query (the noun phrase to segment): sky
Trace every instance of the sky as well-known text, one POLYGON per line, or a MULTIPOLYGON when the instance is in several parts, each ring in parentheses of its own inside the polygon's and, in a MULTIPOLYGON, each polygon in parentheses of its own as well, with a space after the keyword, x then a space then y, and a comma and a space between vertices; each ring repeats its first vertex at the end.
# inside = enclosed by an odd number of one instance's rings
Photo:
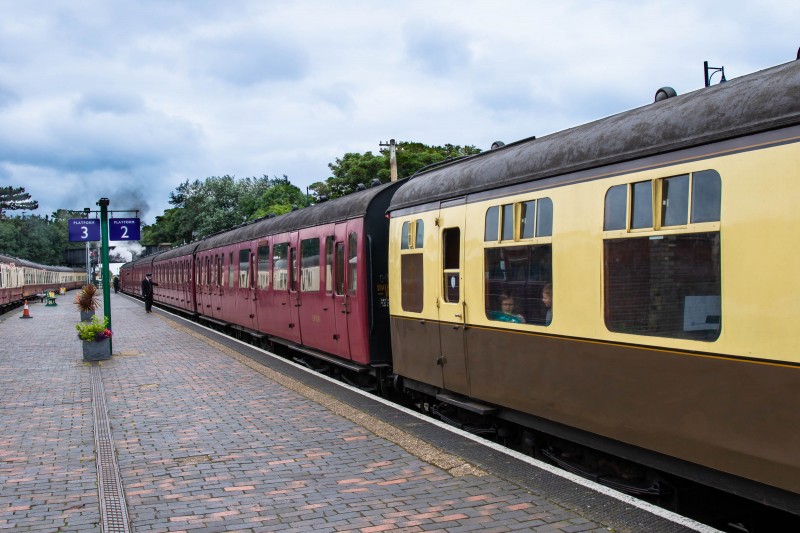
POLYGON ((377 153, 387 141, 466 145, 488 150, 493 141, 510 142, 532 136, 541 136, 651 103, 658 88, 670 85, 681 95, 704 87, 703 61, 724 69, 728 80, 796 59, 800 42, 800 4, 797 0, 655 1, 561 0, 447 1, 261 0, 189 1, 122 0, 0 1, 0 185, 24 187, 40 205, 35 214, 48 215, 59 209, 96 209, 99 197, 109 198, 111 211, 137 210, 144 223, 152 224, 169 206, 169 194, 184 181, 226 175, 238 177, 283 176, 302 189, 331 175, 328 165, 347 153, 377 153))

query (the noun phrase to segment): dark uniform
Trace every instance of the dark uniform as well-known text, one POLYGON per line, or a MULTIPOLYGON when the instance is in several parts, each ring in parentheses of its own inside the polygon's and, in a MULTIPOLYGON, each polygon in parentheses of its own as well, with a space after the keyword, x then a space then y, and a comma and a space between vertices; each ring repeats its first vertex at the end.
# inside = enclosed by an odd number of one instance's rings
POLYGON ((141 282, 142 295, 145 301, 145 309, 147 313, 153 312, 151 311, 153 300, 153 287, 159 285, 151 280, 152 274, 147 272, 145 279, 141 282))

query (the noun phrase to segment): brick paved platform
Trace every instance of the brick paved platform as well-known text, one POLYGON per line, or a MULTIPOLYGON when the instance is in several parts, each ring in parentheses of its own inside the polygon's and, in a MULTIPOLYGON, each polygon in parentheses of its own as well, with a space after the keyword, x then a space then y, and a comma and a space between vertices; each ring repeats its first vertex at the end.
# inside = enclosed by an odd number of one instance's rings
POLYGON ((70 294, 58 298, 56 306, 30 304, 31 320, 20 320, 21 309, 0 316, 0 528, 27 531, 116 531, 102 517, 103 493, 98 488, 95 424, 97 406, 106 410, 131 531, 315 531, 448 531, 539 531, 544 532, 709 530, 666 513, 654 514, 631 503, 598 492, 350 390, 345 389, 255 349, 160 312, 145 315, 142 304, 122 295, 111 295, 114 357, 94 367, 82 361, 81 347, 73 325, 80 320, 70 294))

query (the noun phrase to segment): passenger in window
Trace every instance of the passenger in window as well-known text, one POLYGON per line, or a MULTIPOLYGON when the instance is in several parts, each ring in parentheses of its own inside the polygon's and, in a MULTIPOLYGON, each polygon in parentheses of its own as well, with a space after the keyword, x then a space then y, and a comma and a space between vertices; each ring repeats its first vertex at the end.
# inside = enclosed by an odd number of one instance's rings
POLYGON ((499 310, 491 312, 489 318, 495 320, 512 323, 525 323, 526 321, 523 315, 515 313, 515 298, 508 293, 501 293, 499 300, 499 310))
POLYGON ((545 324, 547 326, 551 324, 552 318, 552 284, 548 283, 543 287, 542 292, 542 301, 546 309, 545 324))

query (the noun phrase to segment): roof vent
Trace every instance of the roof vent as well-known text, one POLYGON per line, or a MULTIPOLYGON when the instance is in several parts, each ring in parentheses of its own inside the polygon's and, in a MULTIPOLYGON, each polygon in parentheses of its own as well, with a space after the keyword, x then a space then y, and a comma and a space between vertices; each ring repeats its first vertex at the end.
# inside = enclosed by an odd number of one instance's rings
POLYGON ((375 187, 381 185, 381 183, 380 179, 376 178, 374 179, 373 179, 371 183, 371 187, 375 187))
POLYGON ((506 145, 505 144, 505 143, 501 141, 496 141, 494 142, 493 142, 490 149, 492 150, 500 148, 506 145))
POLYGON ((358 183, 356 189, 358 191, 362 191, 366 190, 366 185, 363 183, 358 183))
POLYGON ((658 102, 664 100, 677 96, 677 92, 671 87, 661 87, 655 94, 654 102, 658 102))

